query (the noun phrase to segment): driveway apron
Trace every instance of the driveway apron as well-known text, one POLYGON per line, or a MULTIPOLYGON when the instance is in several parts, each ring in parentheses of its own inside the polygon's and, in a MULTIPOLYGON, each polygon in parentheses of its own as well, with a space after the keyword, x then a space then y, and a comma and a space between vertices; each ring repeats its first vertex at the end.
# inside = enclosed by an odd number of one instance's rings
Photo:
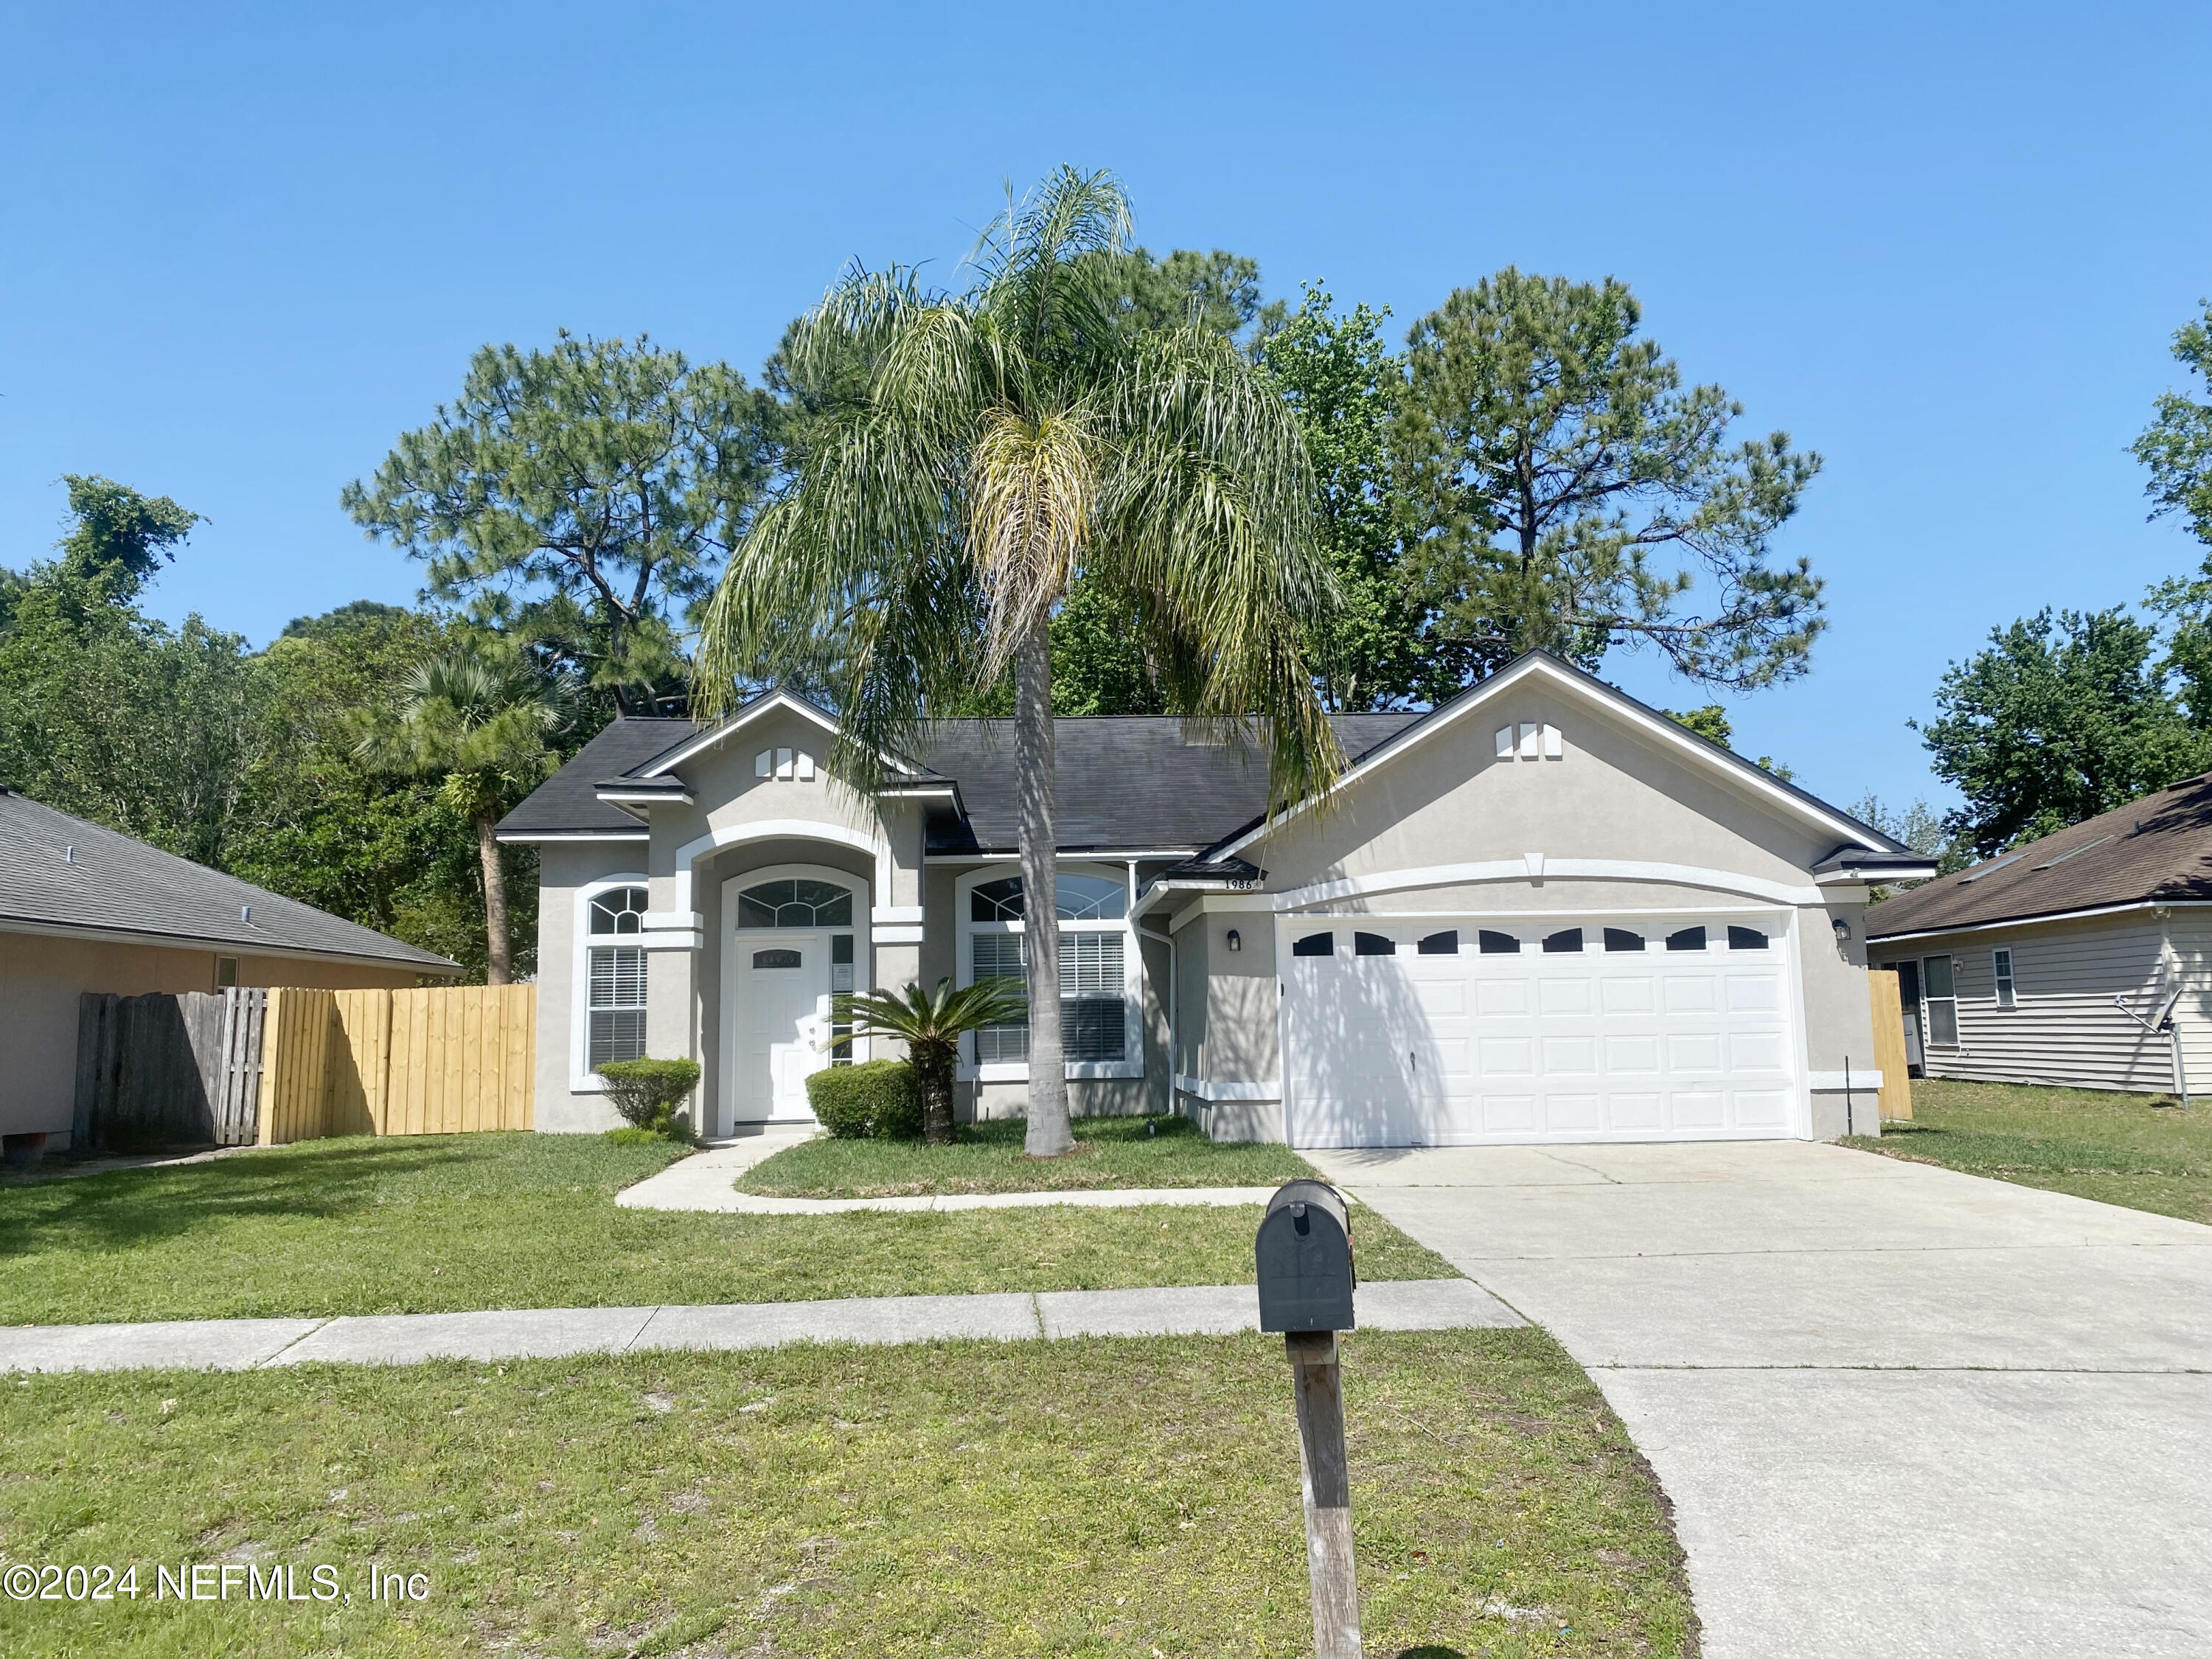
POLYGON ((1710 1659, 2073 1658, 2212 1655, 2212 1228, 1829 1146, 1768 1144, 1490 1148, 1308 1153, 1325 1173, 1559 1340, 1598 1383, 1653 1466, 1674 1504, 1710 1659))

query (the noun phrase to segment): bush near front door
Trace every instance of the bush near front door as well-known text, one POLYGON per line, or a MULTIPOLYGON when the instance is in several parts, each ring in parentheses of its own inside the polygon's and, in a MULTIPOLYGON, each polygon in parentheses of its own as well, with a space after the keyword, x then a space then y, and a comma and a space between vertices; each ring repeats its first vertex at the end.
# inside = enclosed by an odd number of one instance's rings
POLYGON ((885 1060, 823 1068, 809 1075, 805 1082, 810 1105, 816 1116, 833 1137, 913 1139, 921 1136, 923 1111, 914 1068, 908 1061, 885 1060))
POLYGON ((662 1060, 641 1059, 609 1062, 599 1067, 599 1074, 606 1079, 608 1100, 627 1124, 689 1143, 692 1136, 688 1119, 675 1110, 696 1085, 702 1072, 698 1063, 689 1059, 662 1060))

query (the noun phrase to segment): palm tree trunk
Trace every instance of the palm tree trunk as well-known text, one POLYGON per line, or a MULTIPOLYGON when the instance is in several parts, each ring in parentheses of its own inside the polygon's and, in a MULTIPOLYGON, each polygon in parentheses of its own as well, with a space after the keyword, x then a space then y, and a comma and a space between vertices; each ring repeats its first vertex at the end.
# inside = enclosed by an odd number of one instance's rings
POLYGON ((504 985, 511 981, 511 966, 508 909, 502 865, 495 833, 496 817, 487 811, 476 815, 476 823, 484 893, 487 933, 487 985, 504 985))
POLYGON ((1055 737, 1052 720, 1050 649, 1046 622, 1040 617, 1015 648, 1018 839, 1024 888, 1029 1005, 1027 1154, 1033 1157, 1060 1156, 1073 1149, 1063 1055, 1056 896, 1055 737))
POLYGON ((953 1094, 957 1049, 941 1042, 911 1045, 923 1109, 923 1138, 926 1145, 953 1145, 955 1135, 953 1094))

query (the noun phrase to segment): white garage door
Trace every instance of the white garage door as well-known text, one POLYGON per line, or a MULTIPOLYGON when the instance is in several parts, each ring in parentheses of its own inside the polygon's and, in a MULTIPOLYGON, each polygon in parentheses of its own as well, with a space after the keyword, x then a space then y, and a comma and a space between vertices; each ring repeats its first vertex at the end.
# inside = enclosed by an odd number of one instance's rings
POLYGON ((1790 1135, 1797 1085, 1785 920, 1779 915, 1534 922, 1528 920, 1302 918, 1285 928, 1290 1134, 1297 1146, 1340 1146, 1783 1138, 1790 1135))

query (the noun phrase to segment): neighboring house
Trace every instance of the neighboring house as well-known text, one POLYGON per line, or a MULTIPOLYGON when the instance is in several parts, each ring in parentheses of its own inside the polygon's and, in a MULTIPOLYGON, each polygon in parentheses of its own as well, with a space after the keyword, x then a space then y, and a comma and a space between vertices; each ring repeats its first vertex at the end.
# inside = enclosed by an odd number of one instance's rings
POLYGON ((208 992, 228 986, 404 987, 460 974, 459 964, 5 790, 0 790, 0 1132, 67 1133, 71 1126, 81 993, 208 992))
MULTIPOLYGON (((1433 712, 1337 716, 1351 768, 1331 797, 1266 823, 1264 761, 1190 736, 1176 718, 1069 719, 1058 723, 1059 896, 1067 1074, 1078 1113, 1184 1110, 1220 1138, 1284 1139, 1305 1146, 1829 1137, 1846 1131, 1845 1067, 1855 1068, 1856 1129, 1877 1121, 1861 923, 1869 882, 1932 874, 1932 863, 1573 667, 1534 653, 1433 712)), ((702 731, 681 720, 618 720, 503 822, 501 837, 540 849, 538 1127, 585 1129, 611 1124, 593 1068, 638 1054, 699 1060, 704 1128, 806 1117, 805 1075, 834 1059, 833 992, 1021 973, 1023 929, 1011 734, 1005 722, 946 721, 921 757, 887 758, 884 786, 862 796, 827 777, 831 716, 779 692, 702 731)), ((1017 1023, 963 1043, 962 1111, 998 1116, 1023 1109, 1026 1030, 1017 1023)))
POLYGON ((1909 1051, 1929 1076, 2149 1091, 2212 1091, 2212 775, 2203 775, 1882 902, 1869 913, 1873 963, 1899 972, 1909 1051))

